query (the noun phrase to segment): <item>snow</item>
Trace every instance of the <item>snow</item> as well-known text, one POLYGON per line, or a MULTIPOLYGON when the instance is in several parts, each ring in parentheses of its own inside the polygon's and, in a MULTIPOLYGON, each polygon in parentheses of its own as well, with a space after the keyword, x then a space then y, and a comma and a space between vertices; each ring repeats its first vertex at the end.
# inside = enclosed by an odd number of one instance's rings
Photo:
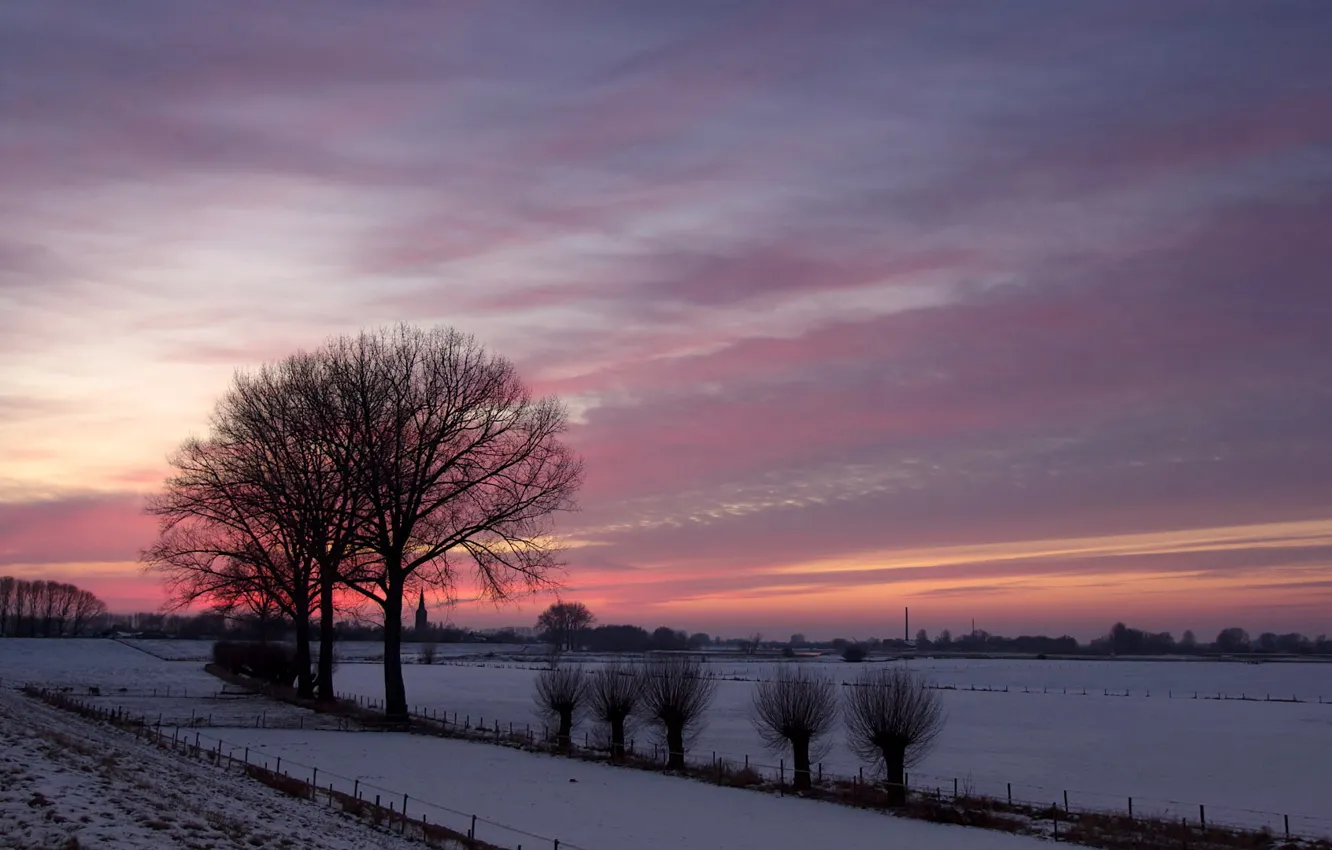
MULTIPOLYGON (((1292 830, 1332 835, 1325 790, 1332 782, 1332 762, 1307 757, 1310 752, 1332 752, 1332 704, 1168 699, 1164 690, 1106 697, 1101 689, 1063 693, 1061 684, 1057 692, 941 691, 949 720, 935 750, 910 773, 912 784, 952 790, 954 779, 980 793, 1004 797, 1011 783, 1014 799, 1044 804, 1062 802, 1065 790, 1073 807, 1123 810, 1132 795, 1135 811, 1196 819, 1204 803, 1209 822, 1284 828, 1283 815, 1290 815, 1292 830)), ((502 663, 485 665, 414 665, 404 668, 409 703, 415 708, 477 722, 541 726, 531 703, 533 668, 502 663)), ((752 682, 722 680, 707 724, 690 751, 696 759, 709 760, 713 754, 778 772, 778 756, 764 750, 748 718, 752 682)), ((1135 663, 1116 675, 1119 662, 1061 662, 1038 671, 1046 681, 1090 681, 1097 673, 1158 686, 1177 668, 1195 665, 1135 663)), ((337 690, 383 698, 382 666, 344 663, 337 672, 337 690)), ((1270 682, 1288 691, 1309 683, 1300 677, 1324 671, 1323 665, 1265 665, 1270 682)), ((853 774, 861 767, 838 734, 821 760, 826 773, 853 774)), ((1190 673, 1194 681, 1216 683, 1231 674, 1243 680, 1255 665, 1209 663, 1190 673)), ((982 677, 1029 675, 1019 663, 981 664, 982 677)), ((763 665, 724 668, 730 674, 763 675, 763 665)), ((954 660, 952 672, 961 680, 969 668, 954 660)), ((842 665, 828 670, 850 679, 855 672, 842 665)), ((649 732, 640 729, 637 745, 651 747, 649 732)))
POLYGON ((340 850, 419 847, 308 803, 296 801, 249 779, 160 750, 128 733, 82 720, 6 688, 0 690, 0 848, 28 849, 82 847, 104 850, 167 850, 180 847, 273 850, 295 846, 340 850))
MULTIPOLYGON (((1066 790, 1072 807, 1123 810, 1132 795, 1135 811, 1198 819, 1198 804, 1205 804, 1208 823, 1271 827, 1280 834, 1286 813, 1296 834, 1332 835, 1325 790, 1332 781, 1332 764, 1307 754, 1332 751, 1332 666, 1317 664, 1243 664, 1210 662, 1048 661, 929 659, 910 662, 944 684, 965 688, 941 691, 950 720, 934 752, 911 772, 911 784, 951 791, 955 777, 960 787, 1004 797, 1011 782, 1014 800, 1061 804, 1066 790), (1293 694, 1312 700, 1322 691, 1326 704, 1192 699, 1193 685, 1204 693, 1293 694), (966 691, 973 684, 999 691, 966 691)), ((0 685, 31 681, 74 688, 85 699, 170 723, 242 727, 200 730, 235 743, 291 747, 321 769, 369 779, 393 791, 462 809, 470 794, 492 794, 510 784, 455 789, 446 780, 460 754, 436 747, 481 746, 481 759, 527 759, 548 772, 531 778, 532 788, 553 777, 549 770, 608 770, 597 765, 579 765, 482 745, 412 738, 421 755, 404 750, 386 762, 363 752, 379 735, 314 732, 338 721, 229 689, 194 661, 167 661, 116 640, 0 640, 0 685), (253 728, 256 724, 305 727, 282 732, 253 728)), ((404 668, 409 702, 417 709, 485 722, 540 727, 531 702, 532 679, 539 666, 523 657, 451 660, 437 665, 410 664, 404 668)), ((717 755, 776 774, 779 755, 764 751, 748 719, 752 681, 719 681, 718 699, 690 754, 699 761, 717 755)), ((382 665, 343 661, 335 672, 338 691, 382 698, 382 665)), ((772 663, 731 658, 710 660, 708 668, 719 675, 751 680, 770 674, 772 663)), ((825 773, 854 774, 860 766, 838 734, 821 760, 825 773)), ((552 835, 563 821, 543 824, 540 817, 511 820, 492 818, 541 835, 552 835)), ((816 661, 838 680, 855 676, 854 666, 816 661)), ((648 730, 635 732, 638 750, 652 750, 648 730)), ((614 771, 612 784, 638 781, 631 772, 614 771)), ((736 795, 743 792, 700 786, 710 794, 736 795)), ((519 810, 532 802, 510 794, 519 810)), ((370 658, 371 643, 352 654, 370 658)), ((478 805, 477 815, 497 814, 478 805)), ((529 780, 512 779, 516 790, 529 780)))
POLYGON ((453 827, 466 827, 470 813, 481 818, 476 837, 508 846, 550 846, 533 841, 534 836, 592 850, 677 850, 682 847, 740 850, 796 850, 832 846, 848 850, 878 850, 886 846, 945 848, 949 850, 1036 850, 1040 839, 966 828, 934 825, 831 804, 721 787, 653 773, 524 752, 510 748, 456 740, 391 733, 294 732, 283 730, 236 730, 225 735, 228 742, 251 747, 251 758, 283 756, 283 770, 302 778, 309 776, 293 763, 317 765, 319 782, 349 792, 359 777, 362 796, 384 793, 375 787, 408 793, 411 805, 453 827), (445 812, 427 803, 444 803, 457 814, 445 812))

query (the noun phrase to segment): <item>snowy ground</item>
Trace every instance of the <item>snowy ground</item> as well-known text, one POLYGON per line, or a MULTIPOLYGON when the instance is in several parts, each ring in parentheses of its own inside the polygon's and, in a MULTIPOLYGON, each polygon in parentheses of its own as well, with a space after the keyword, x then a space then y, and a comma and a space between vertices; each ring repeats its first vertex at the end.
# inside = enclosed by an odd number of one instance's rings
MULTIPOLYGON (((319 767, 318 782, 397 804, 407 793, 410 812, 465 831, 476 814, 478 837, 507 847, 548 847, 556 837, 570 850, 650 850, 682 847, 799 850, 830 844, 851 850, 894 844, 968 850, 1034 850, 1037 839, 921 823, 832 805, 710 786, 688 780, 532 754, 489 745, 399 734, 244 728, 191 730, 207 748, 224 739, 224 754, 278 767, 290 775, 315 779, 309 766, 319 767)), ((110 641, 0 641, 0 848, 241 848, 317 847, 323 850, 409 846, 317 805, 287 798, 245 777, 160 750, 126 732, 93 723, 22 696, 13 689, 17 681, 43 681, 101 690, 159 688, 158 702, 170 700, 164 690, 197 683, 195 665, 160 660, 110 641)))
MULTIPOLYGON (((1296 833, 1332 835, 1326 790, 1332 782, 1332 764, 1308 754, 1332 751, 1332 704, 1163 698, 1168 690, 1260 694, 1332 692, 1328 665, 1195 662, 920 660, 910 663, 946 685, 1010 688, 1009 692, 942 691, 950 722, 934 753, 912 772, 912 784, 950 790, 956 777, 961 787, 1002 797, 1011 782, 1014 799, 1045 804, 1063 800, 1065 790, 1073 807, 1123 810, 1132 795, 1137 813, 1160 812, 1197 821, 1199 803, 1206 805, 1208 822, 1272 826, 1279 834, 1287 813, 1296 833), (1104 696, 1104 691, 1126 688, 1131 696, 1104 696)), ((191 716, 253 730, 255 724, 316 726, 328 720, 271 701, 230 693, 196 661, 166 661, 117 641, 0 640, 0 680, 6 689, 23 680, 66 686, 80 693, 97 686, 99 704, 188 726, 191 716)), ((405 667, 409 702, 419 708, 521 727, 534 722, 530 689, 536 665, 521 659, 492 659, 405 667)), ((691 751, 704 762, 713 754, 775 770, 779 756, 763 751, 749 721, 750 681, 723 680, 706 728, 691 751)), ((382 698, 382 667, 376 663, 343 662, 336 673, 337 690, 382 698)), ((852 774, 860 767, 837 734, 822 761, 826 773, 852 774)), ((709 663, 719 675, 753 679, 768 674, 772 666, 730 658, 709 663)), ((855 669, 839 662, 824 668, 837 678, 851 678, 855 669)), ((240 732, 223 728, 210 734, 236 740, 240 732)), ((640 749, 652 747, 648 732, 636 733, 640 749)), ((444 803, 426 787, 421 796, 444 803)), ((283 741, 301 740, 297 731, 283 741)))
POLYGON ((294 847, 345 850, 418 847, 307 803, 296 801, 251 780, 162 751, 126 733, 86 721, 26 697, 7 686, 0 690, 0 848, 39 850, 83 847, 101 850, 150 850, 171 848, 281 850, 294 847))
MULTIPOLYGON (((1011 782, 1014 799, 1042 803, 1062 802, 1065 790, 1073 807, 1119 810, 1134 796, 1134 810, 1197 819, 1199 803, 1207 805, 1208 822, 1285 827, 1281 816, 1289 814, 1295 831, 1332 834, 1326 790, 1332 783, 1332 762, 1308 757, 1311 752, 1332 752, 1332 704, 1164 699, 1165 687, 1147 697, 1145 687, 1165 684, 1157 677, 1145 682, 1143 693, 1127 697, 1103 697, 1103 690, 1049 693, 942 691, 949 722, 934 752, 912 772, 912 784, 952 789, 953 778, 979 792, 1004 797, 1011 782)), ((522 664, 405 667, 408 699, 414 706, 487 723, 538 724, 531 701, 533 671, 522 664)), ((764 750, 748 718, 753 683, 723 680, 706 728, 693 747, 693 755, 707 761, 713 752, 741 763, 745 757, 775 774, 779 759, 764 750)), ((382 698, 382 667, 348 663, 338 670, 338 690, 382 698)), ((1117 662, 1062 662, 1044 672, 1053 682, 1074 681, 1117 668, 1117 662)), ((837 734, 822 761, 827 773, 854 774, 860 766, 837 734)), ((1192 675, 1214 684, 1230 670, 1245 676, 1254 665, 1212 663, 1192 675)), ((1312 665, 1269 665, 1291 679, 1273 683, 1295 688, 1312 665)), ((1165 678, 1179 664, 1124 663, 1165 678)), ((651 748, 650 735, 641 730, 637 740, 651 748)), ((752 666, 747 673, 761 676, 762 667, 752 666)), ((843 674, 846 664, 829 670, 843 674)))
POLYGON ((310 775, 296 764, 319 766, 318 782, 350 792, 357 778, 362 796, 384 794, 384 803, 393 798, 382 789, 410 794, 409 811, 425 812, 431 821, 465 829, 472 813, 478 816, 477 838, 508 846, 544 847, 537 837, 591 850, 677 850, 682 847, 739 850, 802 850, 833 846, 843 850, 880 850, 884 847, 929 847, 954 850, 1037 850, 1039 839, 957 827, 939 826, 815 801, 777 797, 634 770, 534 754, 480 743, 397 734, 234 730, 226 739, 250 748, 251 758, 283 759, 283 770, 303 778, 310 775), (447 804, 449 812, 428 804, 447 804))

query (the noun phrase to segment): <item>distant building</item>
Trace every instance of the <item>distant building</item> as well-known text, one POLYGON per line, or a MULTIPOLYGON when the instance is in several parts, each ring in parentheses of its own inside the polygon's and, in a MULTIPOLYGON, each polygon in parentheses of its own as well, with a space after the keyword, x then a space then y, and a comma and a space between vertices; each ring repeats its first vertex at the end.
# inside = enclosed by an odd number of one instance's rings
POLYGON ((418 634, 424 634, 429 628, 428 614, 423 592, 421 592, 419 598, 418 606, 415 617, 415 629, 418 634))

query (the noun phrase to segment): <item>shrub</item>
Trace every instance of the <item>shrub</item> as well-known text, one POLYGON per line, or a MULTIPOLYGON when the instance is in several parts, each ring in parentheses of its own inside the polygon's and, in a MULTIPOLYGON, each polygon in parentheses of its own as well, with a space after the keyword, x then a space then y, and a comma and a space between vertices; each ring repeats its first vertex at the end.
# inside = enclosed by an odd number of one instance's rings
POLYGON ((864 646, 857 644, 850 644, 843 649, 842 658, 845 662, 856 663, 862 662, 867 658, 868 653, 864 646))
POLYGON ((284 644, 237 641, 219 641, 213 645, 213 663, 233 674, 247 676, 267 683, 291 687, 294 683, 299 671, 296 662, 294 647, 284 644))

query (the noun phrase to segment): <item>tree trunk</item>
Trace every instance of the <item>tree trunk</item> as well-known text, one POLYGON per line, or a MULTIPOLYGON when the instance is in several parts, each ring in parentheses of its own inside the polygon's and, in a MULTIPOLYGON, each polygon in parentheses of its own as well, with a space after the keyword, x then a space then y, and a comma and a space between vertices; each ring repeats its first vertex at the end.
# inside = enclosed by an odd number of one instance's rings
MULTIPOLYGON (((385 713, 388 718, 406 720, 408 713, 401 659, 403 585, 399 581, 390 581, 383 605, 384 617, 384 643, 385 713)), ((392 574, 396 572, 396 565, 390 568, 392 574)))
POLYGON ((318 701, 331 704, 335 699, 333 680, 334 645, 334 606, 333 599, 336 574, 331 569, 321 568, 320 573, 320 649, 317 680, 318 684, 318 701))
POLYGON ((667 727, 667 744, 668 754, 667 769, 674 770, 685 770, 684 735, 683 723, 678 725, 673 724, 667 727))
POLYGON ((611 732, 610 753, 612 760, 618 760, 623 758, 625 750, 624 744, 625 732, 625 718, 611 718, 610 721, 611 732))
POLYGON ((310 646, 308 611, 305 617, 297 617, 294 624, 296 645, 295 660, 298 697, 304 699, 312 698, 314 692, 310 656, 310 646))
POLYGON ((559 713, 559 725, 557 735, 557 744, 561 750, 569 751, 571 744, 571 740, 573 720, 572 718, 573 714, 572 709, 566 710, 561 709, 559 713))
POLYGON ((299 582, 293 594, 293 606, 296 648, 295 662, 297 670, 297 681, 298 697, 308 699, 314 696, 310 654, 310 631, 309 627, 310 609, 307 587, 299 586, 299 582))
POLYGON ((808 737, 797 737, 792 739, 793 759, 794 765, 793 788, 797 791, 810 790, 812 786, 810 758, 810 741, 808 737))
POLYGON ((906 804, 907 792, 905 784, 905 748, 899 747, 889 747, 884 750, 884 756, 886 772, 886 788, 889 804, 893 806, 900 806, 906 804))

